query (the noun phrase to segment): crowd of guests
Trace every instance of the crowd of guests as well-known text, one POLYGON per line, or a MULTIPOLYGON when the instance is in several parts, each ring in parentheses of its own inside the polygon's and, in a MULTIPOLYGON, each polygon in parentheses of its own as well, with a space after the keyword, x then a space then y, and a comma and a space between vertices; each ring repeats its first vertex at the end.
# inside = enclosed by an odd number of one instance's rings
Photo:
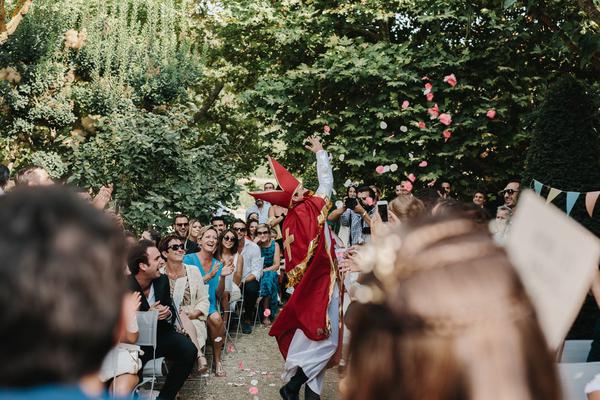
MULTIPOLYGON (((206 222, 177 213, 168 232, 147 229, 138 236, 124 229, 121 217, 105 209, 113 188, 104 186, 95 197, 54 184, 44 169, 35 167, 18 172, 14 192, 0 197, 0 276, 0 300, 12 306, 0 315, 0 352, 5 356, 0 368, 0 388, 45 387, 42 392, 12 392, 14 398, 48 397, 55 391, 70 391, 75 398, 97 394, 106 389, 127 396, 139 382, 141 367, 153 357, 165 357, 170 365, 158 398, 174 399, 192 371, 224 377, 223 355, 228 329, 250 334, 256 324, 271 325, 287 295, 283 255, 287 248, 280 231, 288 210, 257 200, 241 220, 217 214, 206 222), (158 317, 156 354, 148 348, 137 349, 136 311, 157 311, 158 317), (124 353, 135 355, 133 364, 114 370, 124 353)), ((560 399, 560 389, 551 357, 529 300, 501 245, 510 231, 510 220, 517 207, 520 188, 519 180, 509 180, 495 209, 489 208, 485 192, 474 192, 471 202, 460 202, 449 181, 415 196, 410 181, 400 181, 387 205, 387 216, 381 215, 381 191, 373 185, 350 185, 327 217, 334 230, 338 259, 347 294, 344 325, 350 340, 342 355, 346 370, 339 388, 343 399, 476 399, 492 397, 496 399, 560 399)), ((0 167, 0 190, 4 193, 9 173, 0 167)), ((274 184, 266 183, 264 190, 276 189, 274 184)))

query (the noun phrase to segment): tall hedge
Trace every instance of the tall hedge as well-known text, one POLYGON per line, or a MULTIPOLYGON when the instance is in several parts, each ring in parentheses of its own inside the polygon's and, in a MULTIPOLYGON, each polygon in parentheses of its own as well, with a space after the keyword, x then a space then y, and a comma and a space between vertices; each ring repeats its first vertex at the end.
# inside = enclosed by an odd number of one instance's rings
MULTIPOLYGON (((535 126, 528 151, 525 165, 524 184, 530 186, 533 178, 548 186, 544 187, 541 194, 546 197, 550 186, 565 191, 586 192, 600 190, 600 136, 598 130, 598 114, 597 97, 586 85, 569 75, 564 75, 549 87, 544 101, 538 111, 535 126)), ((585 208, 585 194, 581 194, 574 206, 570 215, 600 237, 600 205, 596 204, 594 218, 590 218, 585 208)), ((561 193, 552 201, 560 209, 566 210, 566 193, 561 193)))

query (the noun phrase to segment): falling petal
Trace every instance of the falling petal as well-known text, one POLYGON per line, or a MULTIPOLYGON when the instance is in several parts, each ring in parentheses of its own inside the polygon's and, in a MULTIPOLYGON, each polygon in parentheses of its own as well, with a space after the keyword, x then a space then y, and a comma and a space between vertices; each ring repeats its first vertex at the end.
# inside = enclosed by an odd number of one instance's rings
POLYGON ((374 203, 374 199, 372 197, 368 197, 365 200, 365 202, 368 206, 372 206, 374 203))
POLYGON ((419 121, 418 123, 418 127, 421 129, 425 129, 426 127, 426 125, 424 121, 419 121))
POLYGON ((408 155, 410 160, 412 161, 414 158, 414 156, 412 152, 409 152, 408 155))
POLYGON ((329 134, 331 130, 331 129, 328 125, 324 125, 323 129, 326 134, 329 134))
POLYGON ((426 94, 426 97, 427 101, 432 101, 434 97, 434 94, 430 92, 431 93, 426 94))
POLYGON ((492 108, 493 109, 489 109, 486 113, 487 118, 492 119, 494 119, 496 115, 496 110, 492 108))
POLYGON ((375 157, 376 155, 376 149, 374 149, 372 153, 372 156, 375 157))
POLYGON ((408 178, 411 182, 414 182, 416 179, 415 175, 412 173, 411 173, 407 176, 408 178))
POLYGON ((345 155, 344 154, 340 154, 339 159, 339 160, 343 162, 345 158, 345 155))
POLYGON ((391 164, 390 167, 390 171, 393 172, 397 171, 398 167, 398 165, 394 163, 395 164, 391 164))
POLYGON ((443 132, 443 136, 445 140, 446 141, 447 141, 451 138, 452 134, 453 133, 449 130, 444 130, 443 132))
POLYGON ((408 129, 406 126, 402 125, 400 128, 400 131, 405 133, 406 131, 407 133, 408 129))
POLYGON ((242 370, 244 369, 244 365, 243 361, 239 361, 238 366, 239 369, 242 370))
POLYGON ((258 380, 254 379, 250 381, 250 384, 253 386, 257 386, 258 382, 258 380))
POLYGON ((424 160, 419 163, 419 167, 426 167, 428 166, 428 162, 424 160))
POLYGON ((384 173, 386 173, 390 171, 390 166, 384 166, 384 173))
POLYGON ((382 129, 386 129, 388 125, 387 124, 385 121, 381 121, 380 124, 380 128, 382 129))
POLYGON ((384 166, 380 165, 376 167, 376 171, 378 174, 382 174, 386 171, 385 170, 384 166))
POLYGON ((337 200, 335 204, 336 208, 341 208, 343 206, 343 202, 341 200, 337 200))
POLYGON ((452 122, 451 114, 443 113, 439 115, 439 119, 440 123, 444 124, 445 126, 449 126, 452 122))
POLYGON ((257 395, 258 393, 259 392, 257 387, 254 386, 249 388, 249 393, 253 395, 257 395))
POLYGON ((348 187, 352 185, 352 181, 349 179, 347 179, 344 183, 344 187, 348 187))
POLYGON ((235 348, 233 344, 234 343, 228 342, 227 351, 229 353, 235 352, 235 348))
POLYGON ((426 90, 431 90, 432 88, 433 87, 431 83, 426 83, 424 86, 426 90))
POLYGON ((263 313, 263 314, 265 317, 269 317, 271 314, 271 310, 269 309, 265 309, 263 313))
POLYGON ((408 100, 404 100, 401 107, 403 108, 401 109, 407 109, 410 105, 409 101, 408 100))
POLYGON ((444 77, 443 81, 447 83, 452 87, 455 87, 457 83, 457 79, 455 75, 453 73, 444 77))

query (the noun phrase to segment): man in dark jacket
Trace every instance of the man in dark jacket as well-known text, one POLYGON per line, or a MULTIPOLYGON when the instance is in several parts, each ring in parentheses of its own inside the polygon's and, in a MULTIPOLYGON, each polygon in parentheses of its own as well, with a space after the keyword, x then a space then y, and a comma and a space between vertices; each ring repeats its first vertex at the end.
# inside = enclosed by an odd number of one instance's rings
MULTIPOLYGON (((159 399, 174 399, 190 373, 197 356, 197 348, 189 338, 175 330, 176 312, 171 298, 168 278, 159 271, 164 262, 159 251, 154 243, 149 241, 142 241, 130 250, 128 261, 128 265, 131 272, 130 283, 131 290, 139 292, 141 296, 140 311, 156 310, 159 314, 158 319, 156 357, 165 357, 173 363, 169 370, 165 383, 160 392, 159 399)), ((150 360, 153 355, 152 348, 143 348, 144 352, 142 359, 144 363, 150 360)))

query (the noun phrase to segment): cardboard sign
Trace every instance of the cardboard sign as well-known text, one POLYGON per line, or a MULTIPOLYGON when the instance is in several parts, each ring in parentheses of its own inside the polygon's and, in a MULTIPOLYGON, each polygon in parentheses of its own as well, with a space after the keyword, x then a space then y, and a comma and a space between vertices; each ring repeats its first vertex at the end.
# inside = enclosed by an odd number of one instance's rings
POLYGON ((557 350, 561 344, 577 315, 594 278, 598 272, 600 257, 600 240, 553 205, 547 204, 530 189, 521 193, 515 216, 512 220, 506 247, 510 258, 516 268, 536 310, 540 324, 551 350, 557 350))

